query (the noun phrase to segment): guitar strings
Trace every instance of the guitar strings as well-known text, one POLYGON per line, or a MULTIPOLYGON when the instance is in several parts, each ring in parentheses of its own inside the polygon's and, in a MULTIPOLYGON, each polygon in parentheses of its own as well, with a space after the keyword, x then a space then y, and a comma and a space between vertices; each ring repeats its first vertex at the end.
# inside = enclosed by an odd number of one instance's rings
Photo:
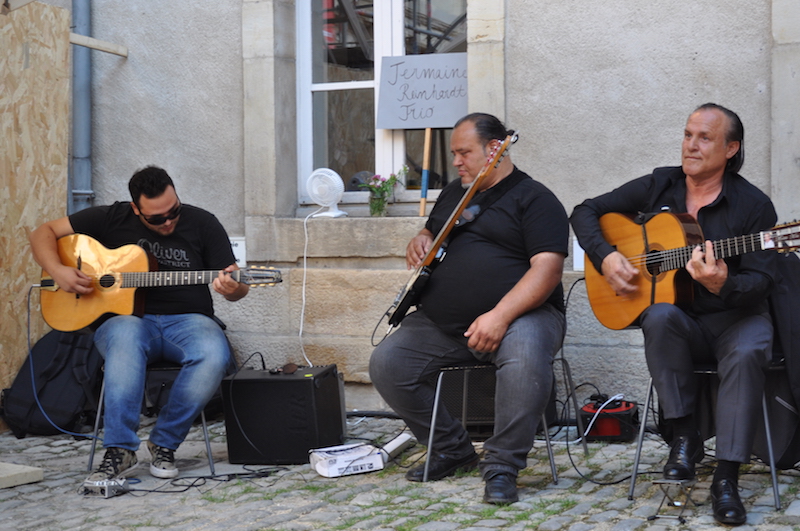
MULTIPOLYGON (((658 268, 664 270, 679 269, 685 266, 697 245, 690 245, 666 250, 660 250, 628 257, 629 262, 636 267, 649 269, 655 265, 667 266, 658 268)), ((760 234, 752 234, 743 236, 729 238, 713 242, 714 255, 719 259, 755 251, 762 250, 760 234)))

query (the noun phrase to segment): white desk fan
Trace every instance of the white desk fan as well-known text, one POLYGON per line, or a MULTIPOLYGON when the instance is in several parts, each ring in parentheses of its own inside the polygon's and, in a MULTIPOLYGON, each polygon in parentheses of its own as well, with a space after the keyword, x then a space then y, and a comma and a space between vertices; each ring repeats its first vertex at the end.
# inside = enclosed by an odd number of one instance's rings
POLYGON ((344 190, 344 184, 338 173, 328 168, 320 168, 313 171, 306 183, 306 189, 308 194, 313 201, 319 205, 328 208, 328 210, 313 215, 312 217, 330 217, 335 218, 347 216, 347 213, 338 209, 338 203, 343 196, 344 190))

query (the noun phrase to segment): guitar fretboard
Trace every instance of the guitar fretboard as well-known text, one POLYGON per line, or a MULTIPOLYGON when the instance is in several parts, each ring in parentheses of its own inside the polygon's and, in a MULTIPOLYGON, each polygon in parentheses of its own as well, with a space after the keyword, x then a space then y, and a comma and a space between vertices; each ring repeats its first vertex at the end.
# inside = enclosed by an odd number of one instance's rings
MULTIPOLYGON (((771 233, 766 232, 734 237, 712 242, 715 257, 719 259, 727 258, 774 247, 773 241, 765 236, 771 233)), ((657 264, 660 271, 682 269, 690 259, 695 245, 682 247, 663 251, 654 252, 647 255, 645 259, 648 266, 657 264)))
MULTIPOLYGON (((160 287, 190 285, 209 284, 218 276, 218 271, 212 271, 164 271, 142 272, 125 272, 121 274, 122 278, 121 288, 133 288, 160 287)), ((238 282, 240 279, 240 269, 230 273, 231 277, 238 282)))

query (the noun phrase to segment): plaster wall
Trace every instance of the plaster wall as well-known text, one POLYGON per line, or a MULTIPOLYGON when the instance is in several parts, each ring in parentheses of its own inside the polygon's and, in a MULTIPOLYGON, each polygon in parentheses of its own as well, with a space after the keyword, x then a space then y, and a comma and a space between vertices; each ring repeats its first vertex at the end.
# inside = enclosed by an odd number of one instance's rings
POLYGON ((618 0, 599 2, 564 1, 560 2, 509 0, 509 11, 516 13, 507 22, 507 68, 508 115, 521 130, 522 145, 515 150, 517 161, 554 190, 569 211, 585 198, 611 189, 660 165, 680 165, 680 149, 685 120, 696 106, 711 101, 733 109, 742 117, 746 133, 746 162, 741 174, 768 193, 770 188, 771 2, 744 0, 696 3, 668 0, 647 3, 618 0))
MULTIPOLYGON (((243 127, 243 100, 242 1, 204 2, 153 2, 142 0, 107 2, 91 1, 92 11, 92 37, 127 47, 128 58, 96 51, 92 53, 93 142, 92 149, 94 205, 130 200, 127 183, 135 170, 150 164, 164 167, 175 180, 177 191, 182 201, 209 209, 221 220, 231 236, 244 236, 243 127)), ((71 9, 72 0, 48 0, 49 4, 71 9)))
POLYGON ((772 31, 774 42, 772 53, 772 161, 772 198, 783 221, 800 219, 800 205, 797 200, 800 195, 800 100, 798 96, 800 92, 800 2, 789 0, 775 0, 773 4, 772 17, 772 31))

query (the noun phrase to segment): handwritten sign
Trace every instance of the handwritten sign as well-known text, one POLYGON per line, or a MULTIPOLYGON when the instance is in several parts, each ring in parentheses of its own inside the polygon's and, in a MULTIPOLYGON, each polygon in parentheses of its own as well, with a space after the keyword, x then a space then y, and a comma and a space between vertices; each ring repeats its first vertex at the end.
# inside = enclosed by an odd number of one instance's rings
POLYGON ((384 129, 404 129, 445 128, 452 127, 457 120, 467 114, 467 60, 466 53, 444 53, 387 57, 383 57, 378 107, 377 128, 384 129))

